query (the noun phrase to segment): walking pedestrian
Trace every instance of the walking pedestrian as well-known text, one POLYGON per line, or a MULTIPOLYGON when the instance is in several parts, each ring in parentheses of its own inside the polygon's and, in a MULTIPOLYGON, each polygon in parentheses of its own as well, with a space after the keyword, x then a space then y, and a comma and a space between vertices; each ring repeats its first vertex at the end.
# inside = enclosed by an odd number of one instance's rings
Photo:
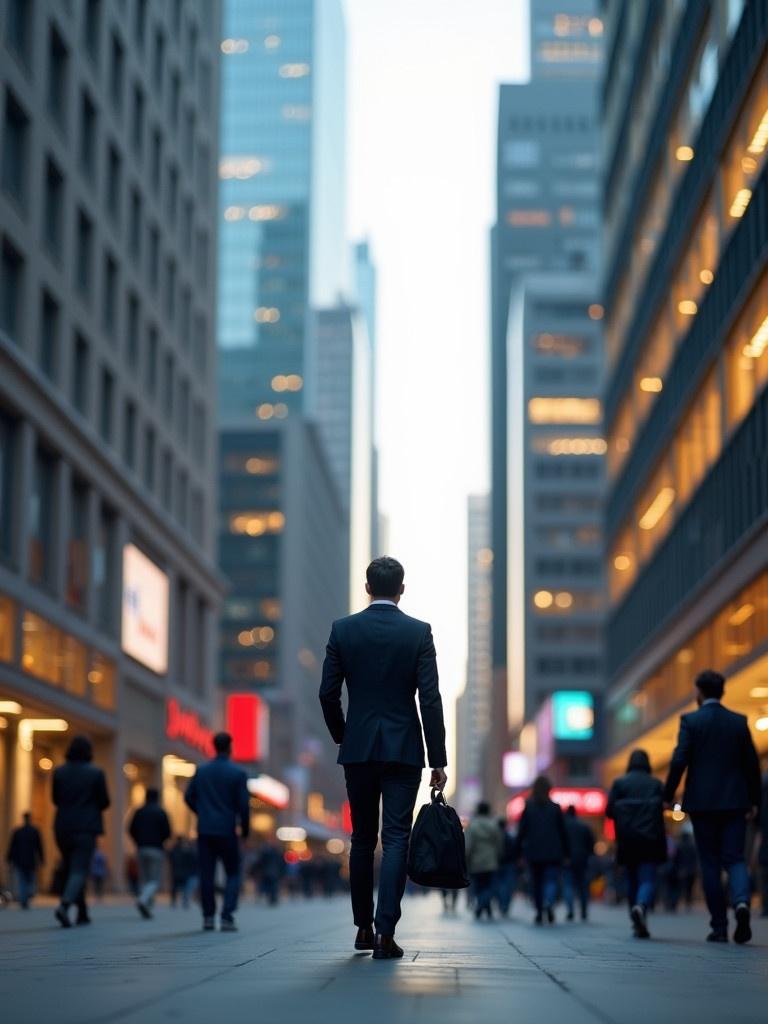
POLYGON ((273 842, 267 842, 261 849, 253 865, 253 872, 254 882, 258 885, 258 889, 270 906, 276 906, 279 900, 280 884, 286 870, 285 860, 282 852, 273 842))
POLYGON ((568 837, 569 855, 570 862, 564 873, 564 899, 567 909, 567 920, 574 921, 575 901, 579 901, 582 921, 586 921, 588 916, 589 896, 589 868, 595 845, 594 834, 591 827, 577 818, 575 807, 571 805, 567 809, 565 819, 566 832, 568 837))
POLYGON ((415 699, 417 691, 431 772, 430 785, 442 791, 446 783, 445 731, 435 651, 430 625, 403 614, 397 606, 404 591, 402 565, 393 558, 381 557, 371 562, 366 571, 366 590, 372 601, 366 610, 333 622, 322 672, 320 699, 329 733, 340 748, 338 760, 344 767, 353 828, 349 866, 354 923, 358 926, 355 949, 373 949, 374 959, 401 958, 404 952, 394 940, 406 878, 407 855, 414 808, 424 764, 424 744, 415 699), (383 808, 382 847, 378 902, 374 919, 373 896, 374 852, 378 841, 380 804, 383 808), (348 710, 346 719, 341 702, 342 685, 347 682, 348 710))
POLYGON ((750 916, 751 884, 746 859, 746 824, 757 816, 761 800, 761 782, 759 761, 746 718, 721 706, 726 681, 720 673, 707 669, 696 678, 697 711, 682 716, 677 746, 673 754, 664 792, 665 801, 671 806, 683 774, 687 772, 682 808, 690 815, 700 863, 704 891, 711 918, 711 929, 706 941, 728 942, 727 906, 721 878, 723 870, 727 871, 736 922, 733 940, 740 944, 750 941, 752 935, 750 916))
POLYGON ((606 814, 615 824, 617 843, 617 863, 625 867, 629 911, 635 938, 650 939, 647 915, 655 900, 658 877, 658 866, 667 860, 667 846, 663 812, 662 783, 651 774, 651 763, 646 750, 638 749, 631 753, 625 774, 614 781, 610 790, 606 814))
POLYGON ((146 790, 144 805, 136 810, 131 820, 128 831, 137 846, 140 892, 136 902, 137 909, 143 918, 150 919, 156 894, 162 882, 164 859, 164 846, 171 833, 170 823, 166 812, 159 804, 159 793, 156 788, 150 787, 146 790))
POLYGON ((550 924, 555 922, 554 907, 557 897, 561 868, 570 855, 564 818, 561 808, 550 799, 551 784, 547 777, 540 776, 533 782, 532 795, 526 802, 520 821, 518 839, 521 852, 528 865, 533 901, 536 909, 535 924, 541 925, 545 914, 550 924))
POLYGON ((761 808, 760 821, 761 840, 758 852, 758 862, 760 867, 761 895, 761 917, 768 917, 768 773, 763 778, 762 804, 761 808))
POLYGON ((31 813, 25 812, 22 817, 22 824, 14 830, 11 836, 6 858, 7 862, 15 872, 17 882, 19 903, 23 909, 27 909, 36 891, 36 872, 44 862, 44 853, 40 832, 31 822, 31 813))
POLYGON ((237 930, 234 916, 239 896, 241 854, 237 828, 239 822, 241 839, 247 838, 250 826, 249 796, 245 772, 231 763, 232 738, 226 731, 214 735, 215 757, 206 764, 198 767, 186 791, 185 801, 198 817, 198 849, 201 898, 204 930, 213 931, 215 926, 216 903, 214 881, 216 865, 221 860, 226 875, 226 879, 220 923, 221 931, 231 932, 237 930))
POLYGON ((499 865, 494 883, 494 889, 500 913, 504 917, 508 917, 517 884, 518 843, 516 835, 510 831, 505 818, 500 816, 498 823, 502 841, 499 865))
POLYGON ((491 904, 494 893, 494 882, 499 866, 503 845, 503 838, 496 820, 492 818, 490 804, 484 800, 477 804, 475 816, 465 831, 465 840, 467 867, 473 890, 475 919, 480 920, 484 913, 489 920, 493 917, 491 904))
POLYGON ((97 839, 103 832, 103 812, 110 804, 104 772, 92 764, 93 750, 90 740, 83 736, 75 736, 70 743, 66 755, 66 763, 56 768, 53 774, 52 789, 53 802, 57 809, 54 824, 56 841, 62 857, 65 882, 60 903, 54 914, 63 928, 70 928, 69 906, 77 905, 76 925, 90 924, 85 894, 86 882, 97 839))
POLYGON ((188 909, 197 875, 197 859, 195 851, 191 843, 183 836, 177 836, 168 854, 171 880, 170 905, 175 908, 180 893, 184 909, 188 909))
POLYGON ((99 902, 103 899, 106 881, 109 874, 109 865, 105 852, 99 848, 97 840, 97 844, 92 856, 89 870, 89 874, 92 884, 94 895, 99 902))
POLYGON ((692 835, 689 831, 685 830, 681 833, 674 857, 675 873, 677 878, 681 895, 688 910, 692 908, 694 889, 698 873, 698 863, 696 850, 692 835))

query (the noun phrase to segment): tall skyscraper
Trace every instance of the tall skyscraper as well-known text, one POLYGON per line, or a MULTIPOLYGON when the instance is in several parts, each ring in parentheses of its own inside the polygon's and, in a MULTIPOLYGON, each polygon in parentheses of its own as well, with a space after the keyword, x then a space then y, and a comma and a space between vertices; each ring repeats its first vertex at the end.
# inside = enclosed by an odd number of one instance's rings
POLYGON ((345 35, 339 0, 226 0, 224 7, 221 150, 219 291, 220 401, 223 414, 273 419, 307 409, 304 386, 309 358, 307 329, 309 307, 333 305, 348 288, 348 252, 345 234, 345 134, 344 111, 345 35))
MULTIPOLYGON (((592 346, 579 340, 595 334, 591 318, 602 315, 597 303, 599 256, 599 207, 597 91, 602 25, 591 0, 554 4, 546 0, 531 0, 531 81, 501 86, 499 100, 497 183, 497 220, 492 235, 492 456, 491 545, 493 552, 492 644, 494 708, 487 760, 487 792, 498 791, 502 757, 511 727, 518 731, 553 688, 573 685, 564 671, 546 678, 533 679, 545 655, 537 623, 541 610, 533 600, 539 590, 571 591, 573 565, 563 563, 560 576, 554 559, 545 565, 542 552, 534 556, 536 529, 544 528, 546 516, 537 520, 535 492, 548 489, 560 493, 564 510, 559 522, 574 537, 582 524, 577 516, 567 523, 566 492, 579 487, 576 466, 581 461, 580 448, 549 453, 544 438, 534 439, 533 421, 546 422, 550 440, 579 441, 582 424, 580 398, 590 396, 598 409, 600 363, 592 346), (583 287, 585 301, 557 300, 558 287, 570 292, 583 287), (552 295, 547 309, 543 298, 549 289, 552 295), (555 275, 548 287, 544 275, 555 275)), ((553 603, 556 607, 565 619, 573 613, 553 603)), ((600 509, 593 509, 592 520, 596 526, 600 509)))
POLYGON ((608 712, 607 777, 620 771, 632 746, 647 748, 655 770, 663 773, 674 745, 679 713, 693 707, 693 680, 700 670, 713 667, 727 675, 726 703, 747 715, 761 754, 768 752, 768 700, 766 642, 768 631, 767 464, 768 366, 768 5, 740 2, 608 6, 608 37, 614 40, 604 83, 606 314, 608 378, 605 400, 609 484, 606 545, 611 607, 607 627, 608 712))
POLYGON ((175 1, 161 4, 6 0, 0 13, 0 670, 0 847, 23 810, 31 808, 53 850, 50 773, 74 733, 89 734, 108 777, 113 804, 107 817, 106 854, 114 867, 123 863, 126 815, 148 785, 160 786, 176 833, 193 825, 181 791, 195 763, 210 756, 210 735, 218 724, 215 652, 221 585, 215 558, 216 461, 214 320, 218 117, 219 4, 175 1))
POLYGON ((487 495, 473 495, 468 498, 468 604, 467 667, 465 688, 457 703, 456 764, 456 805, 462 815, 473 813, 476 802, 482 797, 483 761, 491 716, 491 660, 490 637, 491 595, 491 570, 492 554, 490 548, 489 500, 487 495))

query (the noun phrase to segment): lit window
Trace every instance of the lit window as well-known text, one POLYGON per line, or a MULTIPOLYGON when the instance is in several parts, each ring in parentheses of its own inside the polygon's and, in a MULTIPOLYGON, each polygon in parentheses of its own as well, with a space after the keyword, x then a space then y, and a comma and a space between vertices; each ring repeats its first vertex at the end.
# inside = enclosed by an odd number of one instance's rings
POLYGON ((251 207, 248 212, 249 219, 256 221, 264 221, 281 219, 285 214, 285 208, 276 204, 259 204, 251 207))
POLYGON ((566 455, 602 455, 606 453, 607 447, 605 439, 597 437, 540 437, 533 438, 533 450, 555 456, 566 455))
POLYGON ((265 48, 270 50, 275 49, 279 47, 281 43, 281 39, 279 35, 275 34, 270 34, 265 37, 264 42, 265 48))
POLYGON ((254 320, 259 323, 277 323, 280 319, 280 310, 274 307, 258 307, 254 312, 254 320))
POLYGON ((676 159, 681 162, 689 162, 693 160, 694 155, 694 151, 692 147, 687 145, 679 145, 675 152, 676 159))
POLYGON ((535 592, 533 600, 536 607, 542 609, 546 609, 552 606, 553 602, 553 596, 551 592, 546 590, 535 592))
POLYGON ((246 53, 249 49, 249 42, 245 39, 236 39, 230 38, 222 41, 221 46, 221 52, 227 55, 246 53))
POLYGON ((275 413, 274 405, 270 403, 263 403, 257 408, 256 412, 259 419, 266 420, 271 419, 275 413))
POLYGON ((303 378, 295 374, 289 375, 278 375, 273 378, 271 383, 272 389, 278 392, 286 392, 284 391, 296 392, 301 390, 303 386, 303 378))
POLYGON ((264 171, 265 163, 263 159, 253 156, 232 156, 222 158, 219 164, 219 178, 224 179, 233 179, 246 180, 264 171))
POLYGON ((601 404, 599 400, 594 398, 548 397, 537 397, 529 400, 528 406, 529 420, 533 423, 598 423, 601 418, 601 404))
POLYGON ((309 75, 311 66, 307 63, 287 63, 280 66, 279 72, 280 77, 287 78, 300 78, 309 75))
POLYGON ((238 206, 229 206, 225 208, 224 215, 225 220, 232 222, 242 220, 246 214, 245 208, 238 206))
POLYGON ((551 221, 551 216, 550 212, 544 209, 536 209, 524 210, 521 209, 508 211, 506 218, 509 225, 516 227, 544 227, 549 225, 551 221))
POLYGON ((588 314, 591 320, 601 320, 604 315, 604 309, 602 305, 594 303, 596 304, 591 304, 588 308, 588 314))
POLYGON ((258 511, 254 510, 232 513, 229 518, 229 529, 232 533, 254 537, 261 536, 267 533, 278 533, 282 531, 285 521, 285 517, 281 512, 273 511, 258 511))

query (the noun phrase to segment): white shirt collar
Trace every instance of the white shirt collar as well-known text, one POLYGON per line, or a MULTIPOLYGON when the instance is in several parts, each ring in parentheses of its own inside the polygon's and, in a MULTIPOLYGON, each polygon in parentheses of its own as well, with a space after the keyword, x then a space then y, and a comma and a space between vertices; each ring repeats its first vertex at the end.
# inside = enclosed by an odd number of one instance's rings
POLYGON ((391 605, 397 608, 397 602, 387 599, 377 599, 369 603, 369 607, 375 605, 391 605))
POLYGON ((710 704, 719 704, 722 702, 716 698, 708 698, 702 702, 702 706, 710 704))

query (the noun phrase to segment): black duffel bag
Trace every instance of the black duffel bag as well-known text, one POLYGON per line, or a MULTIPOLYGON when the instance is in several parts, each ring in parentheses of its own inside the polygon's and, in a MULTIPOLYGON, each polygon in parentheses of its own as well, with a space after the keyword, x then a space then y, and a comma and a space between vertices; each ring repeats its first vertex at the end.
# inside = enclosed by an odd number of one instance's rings
POLYGON ((445 889, 459 889, 469 886, 466 862, 464 834, 460 820, 454 809, 448 806, 442 793, 433 788, 431 792, 431 802, 421 807, 412 831, 408 862, 408 875, 412 881, 422 886, 445 889))

